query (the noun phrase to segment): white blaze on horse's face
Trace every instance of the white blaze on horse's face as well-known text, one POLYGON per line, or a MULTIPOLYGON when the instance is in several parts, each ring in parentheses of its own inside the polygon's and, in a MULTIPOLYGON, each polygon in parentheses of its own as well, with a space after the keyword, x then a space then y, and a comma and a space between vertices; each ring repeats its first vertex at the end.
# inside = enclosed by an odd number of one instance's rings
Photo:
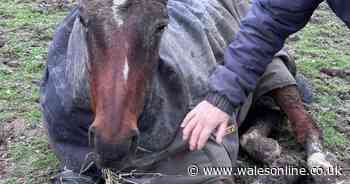
POLYGON ((129 66, 127 57, 125 57, 125 61, 123 71, 123 75, 125 82, 127 82, 129 73, 129 66))
POLYGON ((122 26, 124 23, 123 17, 120 12, 119 9, 121 5, 125 4, 127 0, 113 0, 113 4, 112 8, 113 12, 113 18, 115 22, 116 22, 118 27, 122 26))

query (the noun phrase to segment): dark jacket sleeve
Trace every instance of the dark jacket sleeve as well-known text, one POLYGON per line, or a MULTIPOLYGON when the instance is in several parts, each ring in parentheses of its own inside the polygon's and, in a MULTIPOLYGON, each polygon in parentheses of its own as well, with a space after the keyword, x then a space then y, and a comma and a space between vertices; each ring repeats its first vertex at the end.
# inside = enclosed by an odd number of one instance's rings
POLYGON ((206 100, 227 113, 232 114, 234 108, 242 104, 249 93, 255 89, 259 78, 264 72, 267 65, 271 62, 274 55, 282 48, 285 41, 288 36, 304 27, 309 20, 314 11, 323 0, 255 0, 251 8, 246 17, 242 20, 239 32, 236 34, 234 39, 225 52, 225 61, 224 65, 219 65, 210 78, 210 85, 211 91, 208 95, 206 100))

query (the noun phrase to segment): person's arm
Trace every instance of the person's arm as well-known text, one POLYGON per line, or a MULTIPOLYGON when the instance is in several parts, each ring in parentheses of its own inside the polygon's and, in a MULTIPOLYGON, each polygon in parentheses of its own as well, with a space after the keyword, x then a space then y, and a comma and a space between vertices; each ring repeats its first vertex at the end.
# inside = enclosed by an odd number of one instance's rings
POLYGON ((252 5, 251 9, 245 18, 241 22, 240 30, 233 41, 226 50, 225 57, 225 64, 217 68, 210 78, 210 86, 212 92, 208 95, 206 100, 228 114, 232 114, 234 108, 242 104, 248 94, 254 90, 257 84, 258 79, 263 73, 268 64, 272 61, 273 56, 281 49, 285 41, 290 34, 294 33, 304 27, 309 20, 314 11, 323 0, 255 0, 252 5))
POLYGON ((281 49, 287 37, 305 26, 314 11, 322 0, 255 0, 247 16, 242 20, 240 30, 226 52, 224 66, 219 66, 212 75, 210 81, 211 91, 207 98, 187 114, 181 125, 183 128, 183 139, 189 141, 191 150, 202 149, 205 145, 210 135, 215 131, 216 133, 216 142, 221 143, 225 134, 230 118, 235 108, 242 104, 248 94, 254 90, 257 84, 258 79, 263 73, 268 64, 272 61, 273 56, 281 49))

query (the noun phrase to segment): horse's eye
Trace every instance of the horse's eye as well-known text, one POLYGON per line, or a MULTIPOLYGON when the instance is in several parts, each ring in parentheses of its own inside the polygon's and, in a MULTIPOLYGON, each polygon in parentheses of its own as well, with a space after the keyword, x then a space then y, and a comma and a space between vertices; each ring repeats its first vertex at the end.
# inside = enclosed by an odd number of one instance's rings
POLYGON ((161 25, 160 25, 156 28, 155 32, 156 34, 160 34, 166 29, 167 25, 163 24, 161 25))
POLYGON ((84 17, 80 15, 79 18, 80 21, 83 26, 86 27, 88 26, 88 22, 85 18, 84 20, 84 17))

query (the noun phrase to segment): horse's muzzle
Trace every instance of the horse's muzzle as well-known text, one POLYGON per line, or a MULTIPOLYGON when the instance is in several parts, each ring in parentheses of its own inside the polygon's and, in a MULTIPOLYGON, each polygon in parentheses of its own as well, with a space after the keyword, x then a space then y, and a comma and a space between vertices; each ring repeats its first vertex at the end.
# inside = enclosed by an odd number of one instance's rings
POLYGON ((93 146, 93 149, 96 155, 96 161, 97 165, 101 168, 105 168, 122 169, 125 164, 134 154, 136 150, 137 146, 138 134, 137 132, 128 138, 126 138, 118 144, 113 144, 107 143, 103 140, 98 132, 92 127, 90 127, 89 132, 89 143, 92 148, 93 146))

